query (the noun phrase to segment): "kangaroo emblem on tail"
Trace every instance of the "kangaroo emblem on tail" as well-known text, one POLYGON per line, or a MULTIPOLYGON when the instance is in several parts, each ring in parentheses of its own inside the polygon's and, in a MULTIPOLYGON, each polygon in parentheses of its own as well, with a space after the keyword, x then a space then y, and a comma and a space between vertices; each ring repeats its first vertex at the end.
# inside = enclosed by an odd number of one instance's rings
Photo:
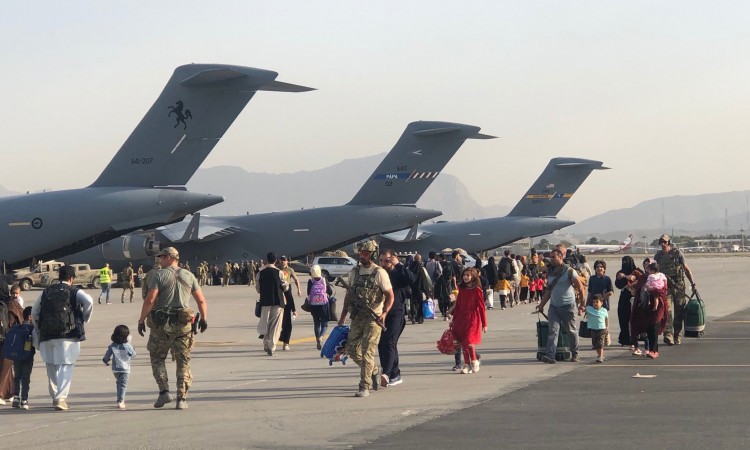
POLYGON ((181 122, 183 125, 183 129, 187 129, 186 119, 192 119, 192 114, 189 109, 185 109, 183 114, 184 105, 182 101, 178 100, 174 106, 169 106, 168 108, 170 111, 168 117, 174 113, 176 116, 176 123, 173 128, 176 128, 181 122))

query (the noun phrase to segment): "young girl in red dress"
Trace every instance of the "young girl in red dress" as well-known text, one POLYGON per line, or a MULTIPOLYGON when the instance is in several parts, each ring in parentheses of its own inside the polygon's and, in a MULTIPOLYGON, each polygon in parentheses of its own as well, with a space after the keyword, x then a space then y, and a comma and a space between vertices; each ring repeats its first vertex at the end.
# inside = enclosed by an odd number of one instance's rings
POLYGON ((479 372, 479 361, 474 347, 481 343, 481 333, 487 331, 487 322, 481 282, 475 268, 465 268, 462 273, 457 299, 449 312, 453 317, 451 325, 454 337, 461 345, 464 355, 465 364, 461 371, 463 374, 479 372))

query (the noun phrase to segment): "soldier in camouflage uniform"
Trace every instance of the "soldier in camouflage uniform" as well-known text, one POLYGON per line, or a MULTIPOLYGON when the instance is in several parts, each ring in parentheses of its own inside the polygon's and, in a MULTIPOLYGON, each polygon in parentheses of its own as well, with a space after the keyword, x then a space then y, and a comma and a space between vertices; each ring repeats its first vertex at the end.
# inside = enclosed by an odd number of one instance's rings
POLYGON ((134 293, 134 272, 132 268, 132 262, 128 262, 127 267, 123 270, 122 274, 123 278, 121 282, 121 286, 123 290, 121 297, 121 303, 125 303, 124 302, 126 291, 130 290, 130 303, 134 302, 133 301, 134 293))
POLYGON ((361 368, 359 388, 354 396, 361 397, 367 397, 371 388, 377 390, 378 384, 379 370, 375 358, 375 350, 380 339, 381 327, 378 323, 383 324, 393 304, 394 296, 390 280, 386 271, 374 263, 372 258, 377 255, 377 247, 374 241, 370 240, 359 246, 360 265, 349 273, 348 282, 351 287, 347 292, 342 313, 338 324, 343 326, 348 312, 352 318, 348 337, 347 350, 349 357, 361 368), (380 317, 377 321, 367 309, 367 307, 380 317))
POLYGON ((195 313, 189 306, 190 296, 194 298, 201 316, 198 327, 202 333, 207 329, 206 317, 207 313, 206 301, 194 275, 188 271, 178 267, 179 254, 174 247, 168 247, 157 255, 161 269, 149 272, 146 277, 146 294, 138 324, 139 335, 144 336, 147 323, 150 331, 147 347, 150 354, 152 371, 160 392, 154 407, 159 408, 172 401, 169 391, 168 377, 165 364, 166 355, 172 350, 176 360, 177 372, 177 400, 176 409, 187 409, 187 392, 191 384, 192 378, 190 370, 190 354, 194 341, 193 333, 191 328, 195 313))
POLYGON ((204 261, 200 263, 199 268, 199 284, 201 287, 206 285, 207 280, 208 276, 208 266, 206 262, 207 261, 204 261))
POLYGON ((668 278, 667 299, 669 310, 666 327, 664 334, 664 342, 669 345, 681 344, 681 334, 685 318, 685 307, 688 301, 684 279, 686 275, 691 284, 692 290, 695 291, 696 285, 691 272, 685 261, 682 251, 675 247, 671 247, 670 235, 664 234, 658 239, 661 249, 655 254, 654 258, 659 265, 661 271, 668 278))

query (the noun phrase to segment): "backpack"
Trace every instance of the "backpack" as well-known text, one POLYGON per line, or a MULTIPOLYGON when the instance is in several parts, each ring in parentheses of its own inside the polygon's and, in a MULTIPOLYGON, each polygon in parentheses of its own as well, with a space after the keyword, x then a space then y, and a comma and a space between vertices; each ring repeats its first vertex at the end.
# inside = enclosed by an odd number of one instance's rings
POLYGON ((74 312, 75 296, 78 290, 63 283, 56 283, 43 291, 40 307, 40 320, 39 327, 40 341, 53 339, 64 338, 77 327, 74 312))
POLYGON ((308 298, 308 303, 311 305, 322 305, 328 303, 327 286, 327 281, 322 277, 317 280, 312 280, 312 284, 310 290, 308 298))
POLYGON ((27 361, 33 358, 34 352, 31 342, 32 338, 32 333, 33 327, 27 324, 23 325, 18 324, 12 327, 5 336, 2 348, 2 355, 7 359, 14 361, 27 361))

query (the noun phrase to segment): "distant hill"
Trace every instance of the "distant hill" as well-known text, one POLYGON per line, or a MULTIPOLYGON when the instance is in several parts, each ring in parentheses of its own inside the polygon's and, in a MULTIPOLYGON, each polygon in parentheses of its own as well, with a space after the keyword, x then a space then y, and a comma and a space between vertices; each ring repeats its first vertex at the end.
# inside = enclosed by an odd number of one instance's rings
MULTIPOLYGON (((224 202, 203 211, 210 215, 236 215, 342 205, 351 199, 384 157, 384 153, 368 157, 345 160, 332 166, 316 170, 277 174, 249 172, 236 166, 220 166, 198 170, 188 184, 188 189, 195 192, 218 194, 226 197, 224 202)), ((460 220, 506 215, 510 207, 499 205, 484 208, 471 197, 463 183, 453 175, 441 173, 417 203, 419 207, 439 210, 447 213, 439 220, 460 220)))
POLYGON ((747 220, 750 191, 732 191, 734 192, 717 193, 688 196, 677 196, 658 198, 642 202, 630 208, 609 211, 582 221, 566 229, 565 233, 576 235, 598 235, 605 232, 607 236, 615 235, 610 239, 619 239, 631 232, 639 236, 645 234, 649 235, 659 232, 671 232, 692 235, 711 233, 724 235, 727 229, 729 234, 739 234, 741 226, 746 232, 750 225, 747 220))

